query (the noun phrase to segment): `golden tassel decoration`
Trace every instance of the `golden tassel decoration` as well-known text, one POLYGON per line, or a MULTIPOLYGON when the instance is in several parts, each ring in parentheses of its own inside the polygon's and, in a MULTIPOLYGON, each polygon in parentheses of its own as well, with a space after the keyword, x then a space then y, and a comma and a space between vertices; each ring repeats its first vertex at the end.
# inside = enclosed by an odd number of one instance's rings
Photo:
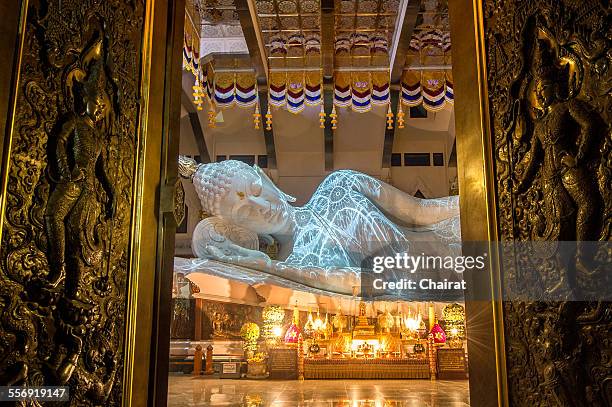
POLYGON ((334 105, 330 114, 332 127, 332 130, 336 130, 338 121, 337 120, 337 115, 335 105, 334 105))
POLYGON ((399 129, 403 129, 405 126, 405 122, 404 118, 405 114, 403 111, 402 107, 402 103, 400 100, 398 103, 397 122, 397 128, 399 129))
POLYGON ((199 81, 197 79, 196 82, 194 86, 192 87, 193 91, 194 104, 196 105, 198 111, 199 110, 203 110, 202 103, 203 105, 205 95, 203 87, 199 85, 199 81))
POLYGON ((391 130, 392 128, 393 130, 393 112, 392 112, 390 104, 389 103, 388 110, 388 111, 386 115, 387 119, 387 129, 391 130))
POLYGON ((271 111, 269 105, 268 108, 266 115, 265 114, 266 120, 266 130, 268 130, 268 131, 272 130, 272 116, 271 111))
POLYGON ((323 129, 325 128, 325 122, 326 114, 324 110, 324 105, 322 102, 320 112, 319 111, 319 116, 320 128, 323 129))
POLYGON ((211 105, 210 109, 208 112, 208 126, 211 128, 215 128, 216 126, 216 113, 213 106, 211 105))
POLYGON ((257 102, 255 106, 255 111, 252 116, 253 116, 254 127, 257 131, 260 127, 260 123, 261 115, 259 109, 259 104, 257 99, 257 102))

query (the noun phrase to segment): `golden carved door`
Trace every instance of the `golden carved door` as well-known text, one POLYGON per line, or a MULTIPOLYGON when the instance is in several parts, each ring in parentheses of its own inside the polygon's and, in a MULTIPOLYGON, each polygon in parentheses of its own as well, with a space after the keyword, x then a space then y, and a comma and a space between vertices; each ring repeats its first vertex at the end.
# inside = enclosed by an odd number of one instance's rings
POLYGON ((164 271, 164 249, 173 248, 174 222, 173 188, 176 180, 176 121, 180 88, 180 72, 184 3, 180 1, 137 0, 125 1, 25 0, 2 6, 6 57, 2 70, 2 150, 0 284, 0 385, 29 386, 68 386, 68 405, 146 405, 155 396, 146 397, 158 363, 149 357, 158 353, 160 345, 156 331, 166 331, 163 297, 155 294, 168 278, 164 271))
POLYGON ((467 0, 449 2, 453 48, 453 70, 456 81, 456 125, 463 240, 502 241, 492 272, 475 283, 476 291, 491 293, 492 301, 466 301, 468 344, 470 352, 470 395, 473 405, 550 406, 612 406, 612 371, 609 333, 612 326, 609 290, 609 276, 612 211, 612 149, 610 95, 610 2, 597 0, 574 1, 467 0))

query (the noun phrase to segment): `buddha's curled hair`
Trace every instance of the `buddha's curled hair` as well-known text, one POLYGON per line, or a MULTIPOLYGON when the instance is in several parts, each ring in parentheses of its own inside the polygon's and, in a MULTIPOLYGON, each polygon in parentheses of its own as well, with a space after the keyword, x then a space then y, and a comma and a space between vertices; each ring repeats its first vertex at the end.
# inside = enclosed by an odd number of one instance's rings
POLYGON ((231 188, 231 180, 239 171, 253 171, 253 168, 243 162, 232 160, 198 165, 191 178, 192 180, 204 211, 211 215, 220 215, 220 202, 223 197, 228 194, 231 188))

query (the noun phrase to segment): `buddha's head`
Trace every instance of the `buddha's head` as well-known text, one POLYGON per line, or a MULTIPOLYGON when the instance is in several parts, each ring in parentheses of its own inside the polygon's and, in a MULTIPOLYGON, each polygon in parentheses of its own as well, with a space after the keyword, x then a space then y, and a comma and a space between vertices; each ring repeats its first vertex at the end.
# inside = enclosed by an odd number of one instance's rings
MULTIPOLYGON (((282 192, 258 166, 250 166, 240 161, 229 160, 221 162, 206 164, 196 166, 191 176, 202 206, 203 210, 212 215, 218 216, 228 221, 251 230, 259 234, 273 234, 283 232, 290 221, 291 213, 289 202, 295 202, 294 198, 282 192)), ((187 165, 184 157, 181 157, 181 174, 185 176, 187 165)))

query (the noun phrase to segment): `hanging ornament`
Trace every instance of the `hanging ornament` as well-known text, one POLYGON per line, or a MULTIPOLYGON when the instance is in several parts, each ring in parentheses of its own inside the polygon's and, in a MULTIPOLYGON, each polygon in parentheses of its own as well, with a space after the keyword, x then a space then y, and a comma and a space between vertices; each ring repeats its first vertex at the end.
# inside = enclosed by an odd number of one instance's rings
POLYGON ((398 102, 397 122, 397 127, 398 129, 402 129, 406 126, 404 126, 405 122, 404 118, 405 114, 403 111, 401 101, 398 102))
POLYGON ((390 104, 389 103, 388 111, 386 115, 387 119, 387 129, 389 129, 389 130, 393 129, 393 112, 392 112, 390 104))
POLYGON ((257 102, 255 106, 255 111, 253 114, 253 119, 254 127, 257 131, 260 127, 260 125, 261 115, 259 109, 259 103, 257 102))
POLYGON ((337 115, 335 105, 334 105, 330 114, 332 127, 332 130, 336 130, 338 121, 337 120, 337 115))
POLYGON ((265 114, 266 120, 266 130, 268 130, 268 131, 272 130, 272 116, 271 111, 269 105, 268 108, 266 115, 265 114))
POLYGON ((325 128, 325 122, 326 114, 324 110, 324 106, 325 105, 321 104, 321 108, 319 114, 319 116, 320 128, 323 129, 325 128))
POLYGON ((215 128, 216 126, 216 113, 213 106, 211 105, 210 109, 208 112, 208 126, 211 128, 215 128))
POLYGON ((200 82, 198 78, 196 78, 195 85, 192 87, 193 91, 194 104, 196 105, 197 110, 203 110, 202 106, 204 101, 204 97, 205 95, 204 90, 202 86, 200 86, 200 82))

